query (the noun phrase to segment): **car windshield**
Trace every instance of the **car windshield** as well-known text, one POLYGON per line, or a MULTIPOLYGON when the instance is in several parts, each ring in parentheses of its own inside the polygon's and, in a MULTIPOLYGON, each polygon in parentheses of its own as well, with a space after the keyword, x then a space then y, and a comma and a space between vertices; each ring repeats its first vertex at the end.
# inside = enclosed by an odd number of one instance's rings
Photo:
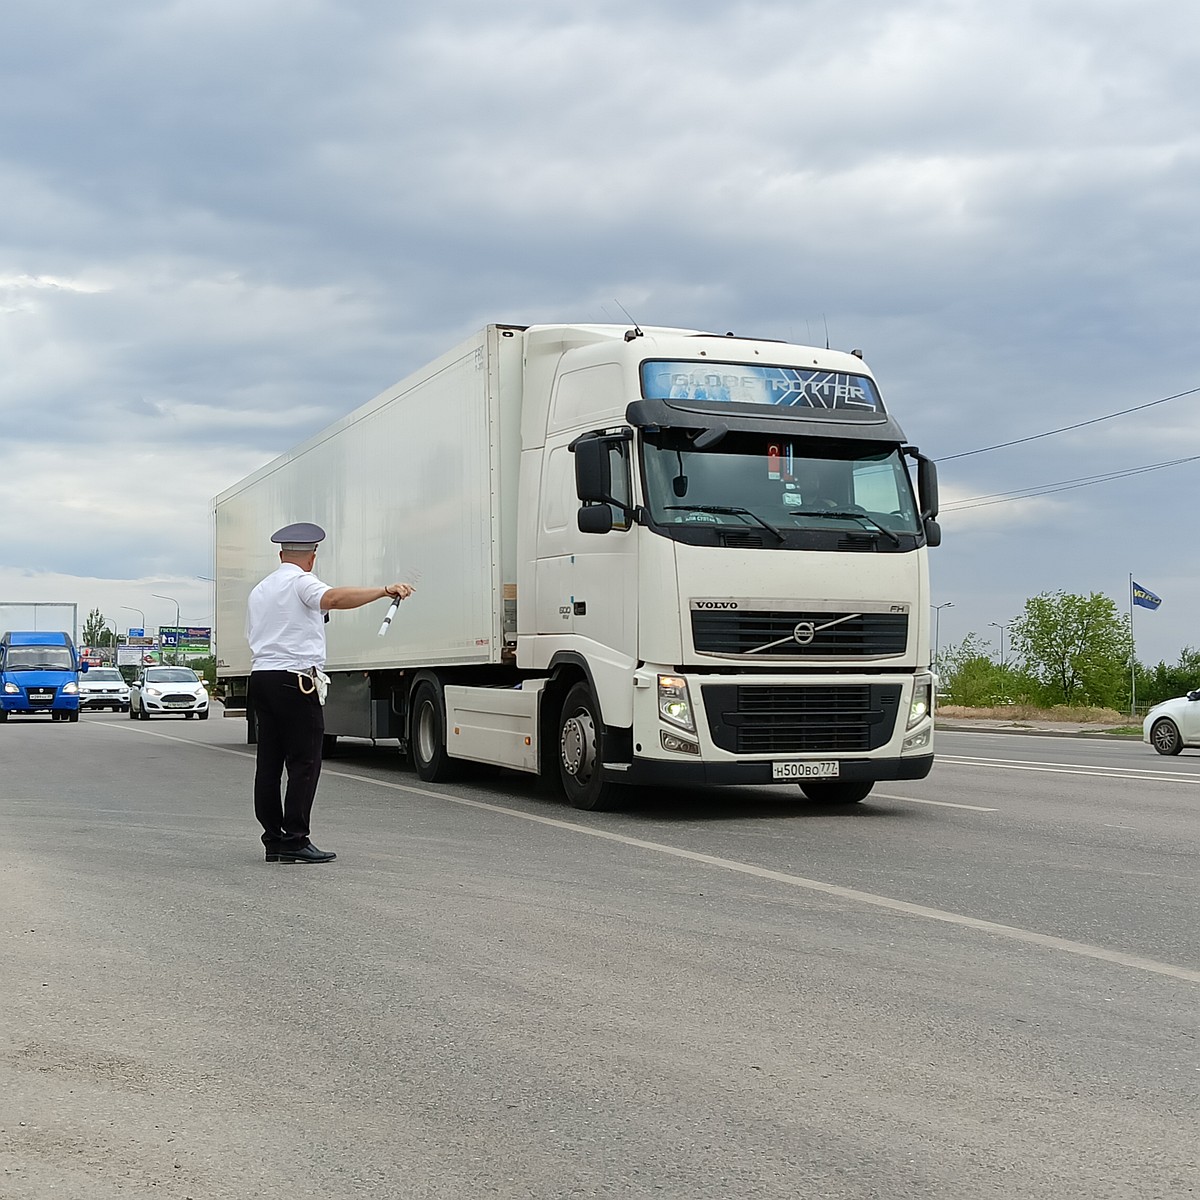
POLYGON ((193 670, 185 668, 165 668, 146 672, 146 683, 189 683, 194 684, 199 682, 198 677, 193 670))
POLYGON ((10 646, 5 657, 6 668, 11 671, 42 670, 75 670, 75 665, 70 650, 64 646, 10 646))
POLYGON ((87 674, 86 682, 122 682, 123 678, 119 671, 111 668, 91 668, 87 674))
POLYGON ((844 528, 856 525, 888 535, 917 534, 920 528, 911 486, 899 449, 852 443, 818 443, 757 433, 730 433, 714 445, 698 451, 692 445, 692 438, 683 430, 665 430, 644 435, 646 496, 653 519, 660 524, 702 523, 732 525, 756 524, 780 530, 844 528))

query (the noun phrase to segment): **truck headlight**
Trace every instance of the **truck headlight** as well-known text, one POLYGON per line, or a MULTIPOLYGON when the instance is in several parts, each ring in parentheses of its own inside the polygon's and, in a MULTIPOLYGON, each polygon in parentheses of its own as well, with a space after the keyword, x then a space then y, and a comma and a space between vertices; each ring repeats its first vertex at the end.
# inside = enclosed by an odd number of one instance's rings
POLYGON ((929 716, 931 711, 933 681, 932 676, 926 674, 915 677, 910 709, 906 728, 911 729, 929 716))
POLYGON ((695 726, 687 681, 680 677, 659 674, 657 678, 658 686, 658 706, 661 719, 680 728, 695 733, 695 726))
POLYGON ((64 694, 73 695, 77 694, 79 691, 79 687, 78 683, 72 681, 64 685, 62 690, 64 694))
POLYGON ((18 686, 11 682, 5 682, 4 689, 5 694, 19 694, 20 690, 18 686))

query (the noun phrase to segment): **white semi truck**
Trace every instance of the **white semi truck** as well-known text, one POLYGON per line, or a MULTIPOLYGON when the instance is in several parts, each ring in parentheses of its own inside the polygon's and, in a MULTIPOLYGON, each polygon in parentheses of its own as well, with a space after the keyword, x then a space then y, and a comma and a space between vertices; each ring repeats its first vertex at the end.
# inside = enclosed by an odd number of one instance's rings
POLYGON ((219 495, 215 501, 218 672, 233 710, 243 703, 251 663, 243 632, 247 594, 278 563, 269 533, 290 521, 313 520, 327 529, 315 572, 332 584, 373 585, 406 578, 418 585, 385 636, 379 636, 383 605, 333 614, 328 629, 326 736, 398 740, 424 781, 443 781, 467 760, 558 778, 569 803, 584 809, 607 807, 634 785, 796 784, 813 800, 850 803, 865 798, 876 780, 924 778, 932 766, 934 682, 931 672, 927 549, 940 543, 935 466, 906 441, 860 354, 682 329, 593 325, 523 326, 496 324, 478 334, 219 495))

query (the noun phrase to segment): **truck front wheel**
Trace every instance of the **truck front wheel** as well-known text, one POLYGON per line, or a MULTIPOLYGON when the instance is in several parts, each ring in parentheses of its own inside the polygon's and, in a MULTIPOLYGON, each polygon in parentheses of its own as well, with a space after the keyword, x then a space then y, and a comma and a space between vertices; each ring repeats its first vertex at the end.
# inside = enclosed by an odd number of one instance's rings
POLYGON ((820 803, 841 804, 859 803, 872 791, 873 781, 847 782, 824 780, 805 781, 799 785, 803 793, 809 800, 820 803))
POLYGON ((563 703, 559 725, 559 765, 562 788, 568 802, 577 809, 592 811, 613 808, 625 796, 623 787, 602 779, 601 766, 604 748, 604 731, 597 704, 587 683, 577 683, 570 689, 563 703))
POLYGON ((437 688, 430 681, 422 681, 414 690, 411 709, 411 733, 410 742, 414 767, 419 778, 426 782, 447 782, 456 775, 456 764, 447 753, 445 745, 445 723, 437 688))

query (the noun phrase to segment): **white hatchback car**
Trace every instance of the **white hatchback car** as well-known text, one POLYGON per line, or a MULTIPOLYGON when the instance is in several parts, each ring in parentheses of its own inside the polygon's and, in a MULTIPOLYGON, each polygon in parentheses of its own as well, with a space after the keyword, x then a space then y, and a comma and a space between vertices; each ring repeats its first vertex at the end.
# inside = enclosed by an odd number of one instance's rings
POLYGON ((153 716, 177 714, 190 718, 196 716, 203 721, 209 716, 209 698, 203 683, 194 671, 189 668, 176 666, 152 666, 144 668, 131 690, 129 713, 130 719, 148 720, 153 716))
POLYGON ((1191 690, 1184 696, 1164 701, 1151 709, 1143 721, 1143 741, 1153 746, 1160 755, 1176 755, 1185 747, 1200 747, 1200 690, 1191 690))
POLYGON ((79 675, 79 704, 81 709, 88 710, 111 708, 113 712, 128 711, 130 704, 130 689, 118 669, 111 667, 97 667, 79 675))

